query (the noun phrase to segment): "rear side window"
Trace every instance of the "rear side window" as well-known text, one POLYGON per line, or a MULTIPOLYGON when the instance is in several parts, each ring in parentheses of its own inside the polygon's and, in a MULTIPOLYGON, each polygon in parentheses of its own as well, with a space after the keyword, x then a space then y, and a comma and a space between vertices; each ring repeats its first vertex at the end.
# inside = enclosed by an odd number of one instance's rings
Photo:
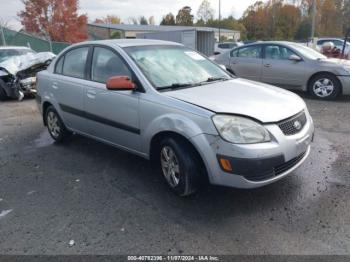
POLYGON ((79 78, 84 78, 85 76, 85 70, 86 64, 89 48, 87 47, 83 47, 81 48, 77 48, 65 54, 65 58, 64 60, 62 74, 68 76, 79 78))
POLYGON ((60 57, 58 62, 56 63, 55 72, 57 74, 62 74, 63 69, 63 65, 64 57, 65 56, 60 57))
POLYGON ((262 50, 261 46, 248 46, 246 47, 240 48, 238 52, 238 57, 243 58, 261 58, 261 50, 262 50))
POLYGON ((119 56, 115 53, 108 49, 99 47, 95 47, 94 49, 92 65, 92 70, 91 74, 92 80, 97 82, 106 83, 109 78, 115 76, 127 76, 131 78, 131 72, 119 56))

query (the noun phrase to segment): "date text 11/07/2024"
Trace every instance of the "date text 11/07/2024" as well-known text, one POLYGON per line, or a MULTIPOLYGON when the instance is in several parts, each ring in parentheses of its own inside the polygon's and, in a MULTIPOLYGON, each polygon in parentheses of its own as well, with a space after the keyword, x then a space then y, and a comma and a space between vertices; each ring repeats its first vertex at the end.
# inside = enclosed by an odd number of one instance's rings
POLYGON ((169 256, 129 256, 127 257, 128 261, 220 261, 219 257, 215 256, 202 255, 196 256, 173 256, 167 255, 169 256))

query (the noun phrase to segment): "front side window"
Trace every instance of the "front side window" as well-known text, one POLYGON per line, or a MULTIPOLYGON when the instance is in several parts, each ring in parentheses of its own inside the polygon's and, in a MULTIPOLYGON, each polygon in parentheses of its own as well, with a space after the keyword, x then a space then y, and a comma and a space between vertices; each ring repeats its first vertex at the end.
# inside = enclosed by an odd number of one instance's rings
POLYGON ((183 85, 188 85, 197 86, 207 81, 212 81, 219 78, 223 80, 231 78, 224 70, 200 54, 192 50, 183 47, 175 46, 158 46, 145 46, 124 48, 127 52, 140 68, 155 88, 161 90, 162 88, 183 85))
POLYGON ((92 65, 92 70, 91 74, 92 80, 97 82, 106 83, 108 79, 114 76, 127 76, 131 78, 131 72, 119 56, 115 53, 108 49, 99 47, 95 47, 94 49, 92 65))
POLYGON ((238 53, 238 57, 245 58, 261 58, 261 46, 246 46, 248 47, 243 47, 239 49, 238 53))
POLYGON ((268 59, 283 60, 287 60, 289 59, 291 55, 295 55, 295 53, 288 48, 282 46, 274 45, 268 45, 266 46, 265 47, 265 58, 268 59))
POLYGON ((85 70, 89 47, 83 47, 81 48, 77 48, 72 50, 65 54, 65 56, 62 73, 64 75, 77 78, 85 78, 85 70))

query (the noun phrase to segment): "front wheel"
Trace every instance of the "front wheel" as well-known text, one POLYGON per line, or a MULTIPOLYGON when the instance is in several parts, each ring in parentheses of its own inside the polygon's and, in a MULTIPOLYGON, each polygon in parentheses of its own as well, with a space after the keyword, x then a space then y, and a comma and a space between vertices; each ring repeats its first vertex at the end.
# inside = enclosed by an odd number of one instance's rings
POLYGON ((197 191, 201 170, 197 154, 189 144, 184 141, 180 139, 170 138, 165 138, 161 143, 159 149, 159 160, 161 172, 165 179, 168 185, 177 195, 182 196, 187 196, 192 194, 197 191))
POLYGON ((49 106, 46 111, 45 115, 45 119, 48 130, 50 135, 55 141, 55 142, 60 143, 70 136, 71 133, 67 130, 61 119, 56 111, 53 106, 49 106))
POLYGON ((310 81, 309 86, 309 91, 313 97, 320 99, 327 100, 333 100, 337 98, 340 94, 341 92, 341 84, 338 78, 331 74, 323 73, 313 77, 310 81))

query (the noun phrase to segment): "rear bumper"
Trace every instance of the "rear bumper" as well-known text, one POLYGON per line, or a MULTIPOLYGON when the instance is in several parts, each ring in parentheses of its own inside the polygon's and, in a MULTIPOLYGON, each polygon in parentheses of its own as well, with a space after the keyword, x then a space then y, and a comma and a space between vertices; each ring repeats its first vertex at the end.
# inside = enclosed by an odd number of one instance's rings
POLYGON ((338 76, 338 78, 340 81, 342 85, 342 91, 344 95, 350 95, 350 76, 338 76))
POLYGON ((272 124, 265 126, 273 137, 272 142, 247 145, 241 145, 233 144, 223 141, 219 136, 207 135, 203 134, 192 138, 192 143, 195 144, 202 157, 207 169, 210 182, 213 184, 239 188, 254 188, 267 185, 277 181, 288 175, 300 166, 307 158, 309 154, 314 133, 314 126, 310 116, 307 112, 307 122, 304 128, 298 134, 287 136, 283 134, 278 125, 272 124), (224 171, 217 159, 221 157, 230 161, 232 168, 232 172, 224 171))

